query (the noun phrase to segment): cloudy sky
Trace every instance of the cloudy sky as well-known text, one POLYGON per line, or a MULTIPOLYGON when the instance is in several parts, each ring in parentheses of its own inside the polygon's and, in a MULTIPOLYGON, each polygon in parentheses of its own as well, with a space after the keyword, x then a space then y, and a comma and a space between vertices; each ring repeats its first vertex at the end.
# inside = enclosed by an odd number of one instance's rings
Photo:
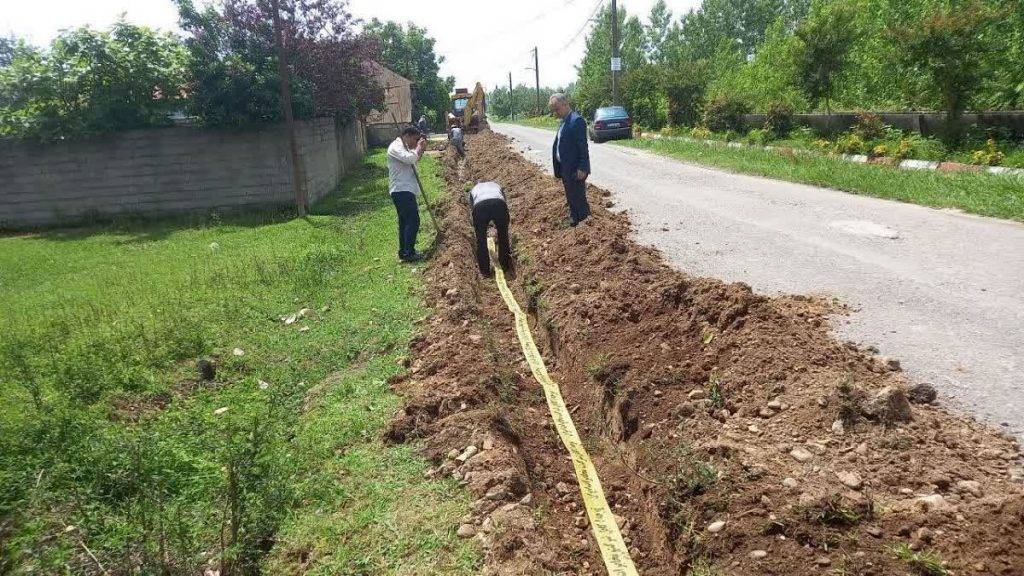
MULTIPOLYGON (((437 49, 445 58, 441 73, 455 76, 460 86, 470 86, 478 80, 490 89, 498 84, 507 85, 509 71, 515 83, 533 83, 533 47, 538 46, 541 85, 563 86, 576 78, 575 66, 581 58, 590 17, 602 0, 472 0, 465 2, 450 0, 350 0, 350 9, 358 17, 413 22, 428 29, 438 42, 437 49)), ((36 44, 45 44, 62 29, 87 24, 97 27, 106 27, 123 12, 131 22, 177 31, 177 13, 170 0, 0 0, 0 35, 12 33, 36 44)), ((656 0, 622 0, 618 3, 634 14, 646 15, 656 0)), ((699 4, 701 0, 668 0, 668 5, 678 15, 699 4)))

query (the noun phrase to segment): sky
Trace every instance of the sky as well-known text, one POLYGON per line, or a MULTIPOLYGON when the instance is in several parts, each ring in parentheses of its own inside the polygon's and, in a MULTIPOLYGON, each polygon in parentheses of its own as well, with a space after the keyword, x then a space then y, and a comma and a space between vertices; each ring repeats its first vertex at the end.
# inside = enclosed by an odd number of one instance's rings
MULTIPOLYGON (((457 85, 471 88, 479 80, 488 90, 498 85, 507 86, 510 71, 515 84, 534 84, 533 47, 538 47, 541 86, 562 87, 576 79, 575 65, 582 59, 585 37, 591 24, 588 20, 602 0, 471 0, 464 2, 449 0, 349 0, 350 11, 359 18, 412 22, 426 28, 437 41, 436 51, 445 58, 441 68, 441 74, 455 76, 457 85)), ((177 12, 171 0, 0 0, 0 35, 14 34, 38 45, 46 44, 62 29, 86 24, 100 28, 108 26, 123 12, 130 22, 177 32, 177 12)), ((620 0, 619 5, 645 20, 655 0, 620 0)), ((677 16, 700 4, 701 0, 666 0, 669 6, 677 16)))

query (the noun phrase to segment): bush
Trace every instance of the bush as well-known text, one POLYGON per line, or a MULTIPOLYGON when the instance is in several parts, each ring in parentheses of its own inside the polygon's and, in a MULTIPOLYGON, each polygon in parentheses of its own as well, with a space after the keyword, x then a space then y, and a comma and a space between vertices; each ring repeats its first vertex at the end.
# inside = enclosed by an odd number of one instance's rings
POLYGON ((700 112, 704 101, 705 89, 702 79, 704 74, 694 70, 673 68, 664 78, 664 89, 667 101, 667 120, 673 126, 692 126, 700 120, 700 112))
POLYGON ((722 137, 725 142, 731 142, 739 140, 739 133, 733 130, 727 130, 723 133, 722 137))
POLYGON ((766 113, 766 119, 763 128, 775 138, 786 138, 793 128, 793 108, 787 104, 779 102, 774 102, 768 109, 766 113))
POLYGON ((751 145, 765 146, 772 138, 772 133, 766 128, 762 129, 753 129, 749 131, 746 137, 746 142, 751 145))
POLYGON ((690 130, 690 135, 692 138, 705 140, 711 138, 711 131, 707 127, 701 126, 697 126, 690 130))
POLYGON ((1002 165, 1009 167, 1020 168, 1024 168, 1024 149, 1016 149, 1018 150, 1012 151, 1005 155, 1002 165))
POLYGON ((1003 162, 1005 155, 997 148, 996 141, 991 138, 987 140, 984 148, 979 150, 972 151, 971 160, 971 164, 978 164, 988 166, 998 166, 1003 162))
POLYGON ((917 134, 910 134, 900 139, 900 147, 906 146, 906 154, 901 158, 908 158, 934 160, 943 160, 949 154, 944 144, 938 139, 924 137, 917 134))
POLYGON ((119 21, 107 31, 98 31, 85 27, 62 32, 46 49, 38 50, 20 43, 10 54, 10 64, 0 69, 0 137, 30 138, 41 140, 63 140, 132 129, 172 124, 168 115, 179 106, 181 89, 185 76, 186 52, 175 36, 119 21))
POLYGON ((624 77, 622 84, 622 96, 625 104, 634 122, 650 129, 657 130, 666 125, 667 121, 667 103, 659 87, 663 84, 660 69, 652 65, 646 65, 628 72, 624 77))
POLYGON ((750 112, 749 108, 745 103, 720 95, 708 103, 704 111, 703 124, 710 130, 716 132, 732 131, 739 132, 743 130, 743 115, 750 112))
POLYGON ((813 142, 819 139, 817 132, 812 128, 804 126, 800 126, 792 129, 789 134, 789 137, 794 140, 798 140, 808 142, 813 142))
POLYGON ((856 135, 863 141, 877 140, 886 137, 887 127, 878 115, 869 111, 862 111, 857 114, 856 122, 851 130, 856 135))
POLYGON ((836 141, 834 147, 834 152, 842 154, 863 154, 867 148, 864 140, 860 135, 855 132, 848 132, 841 135, 836 141))

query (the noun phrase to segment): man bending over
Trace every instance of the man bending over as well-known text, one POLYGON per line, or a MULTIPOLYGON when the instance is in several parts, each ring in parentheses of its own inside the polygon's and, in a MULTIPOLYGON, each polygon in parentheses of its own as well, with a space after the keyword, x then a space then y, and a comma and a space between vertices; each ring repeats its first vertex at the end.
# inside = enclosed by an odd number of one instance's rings
POLYGON ((487 234, 490 224, 494 223, 497 234, 497 244, 499 264, 506 273, 513 274, 513 268, 508 230, 510 219, 506 198, 499 184, 492 181, 483 181, 476 184, 469 192, 468 198, 472 211, 472 220, 476 237, 476 258, 481 273, 486 276, 493 276, 487 245, 487 234))

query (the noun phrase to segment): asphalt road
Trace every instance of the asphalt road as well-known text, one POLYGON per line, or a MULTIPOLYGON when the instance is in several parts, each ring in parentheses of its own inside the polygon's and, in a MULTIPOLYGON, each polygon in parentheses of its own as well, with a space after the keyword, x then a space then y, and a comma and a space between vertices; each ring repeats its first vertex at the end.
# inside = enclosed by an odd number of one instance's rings
MULTIPOLYGON (((592 182, 612 192, 617 208, 628 209, 639 241, 658 248, 676 266, 687 273, 749 283, 757 292, 833 295, 855 310, 849 317, 838 319, 834 328, 839 337, 879 348, 881 354, 899 359, 911 380, 934 383, 945 401, 1024 439, 1024 261, 1024 224, 923 207, 707 168, 612 144, 591 144, 592 182)), ((512 137, 526 157, 549 169, 552 131, 505 124, 491 124, 494 130, 512 137)))

